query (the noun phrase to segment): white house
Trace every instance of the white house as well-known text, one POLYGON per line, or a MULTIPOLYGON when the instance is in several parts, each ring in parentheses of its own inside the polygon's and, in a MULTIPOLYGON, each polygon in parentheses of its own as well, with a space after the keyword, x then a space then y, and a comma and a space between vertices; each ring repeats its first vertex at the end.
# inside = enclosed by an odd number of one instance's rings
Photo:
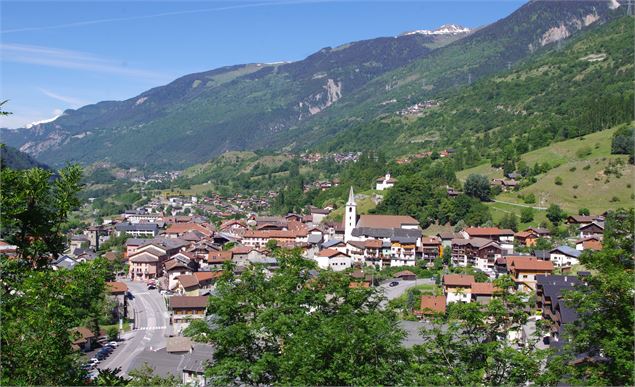
POLYGON ((570 267, 574 265, 579 264, 579 258, 582 252, 568 246, 558 246, 550 251, 550 259, 556 267, 570 267))
POLYGON ((472 296, 472 285, 475 281, 473 275, 453 274, 447 274, 443 276, 442 282, 444 295, 446 296, 446 303, 449 304, 453 302, 464 302, 468 303, 471 302, 472 296))
POLYGON ((349 255, 333 249, 326 249, 319 252, 314 258, 318 264, 319 267, 323 269, 330 269, 334 271, 343 271, 352 266, 352 259, 349 255))
POLYGON ((385 189, 392 188, 396 182, 396 179, 392 178, 389 172, 384 176, 380 177, 376 179, 376 190, 380 191, 385 189))

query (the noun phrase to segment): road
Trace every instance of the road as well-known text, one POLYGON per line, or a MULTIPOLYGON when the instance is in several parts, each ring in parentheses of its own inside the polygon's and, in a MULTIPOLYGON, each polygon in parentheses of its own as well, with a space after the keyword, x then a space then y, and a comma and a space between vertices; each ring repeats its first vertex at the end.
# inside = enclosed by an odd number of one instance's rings
POLYGON ((135 321, 134 331, 124 334, 124 340, 119 343, 119 347, 106 359, 100 364, 99 368, 113 368, 121 367, 123 374, 127 373, 135 357, 145 349, 156 350, 165 346, 166 338, 171 329, 169 325, 169 315, 163 297, 156 289, 148 290, 143 282, 124 281, 135 299, 129 301, 129 308, 134 311, 135 321))
POLYGON ((387 302, 400 296, 405 293, 407 289, 411 288, 418 285, 429 284, 435 284, 434 279, 428 278, 419 279, 408 281, 409 280, 394 279, 390 279, 380 284, 379 288, 383 289, 384 293, 386 299, 381 304, 385 306, 387 302), (389 285, 392 281, 398 282, 398 285, 391 287, 389 285))

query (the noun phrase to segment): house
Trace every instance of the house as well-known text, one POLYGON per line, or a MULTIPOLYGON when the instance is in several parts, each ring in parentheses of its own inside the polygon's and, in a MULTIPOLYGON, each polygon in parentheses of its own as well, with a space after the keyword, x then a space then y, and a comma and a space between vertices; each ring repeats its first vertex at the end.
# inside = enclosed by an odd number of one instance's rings
POLYGON ((442 255, 442 242, 440 238, 434 236, 430 237, 422 237, 421 240, 420 257, 425 260, 431 263, 437 258, 442 255))
POLYGON ((126 249, 124 253, 124 258, 127 258, 126 259, 136 252, 137 249, 142 246, 151 242, 147 239, 135 238, 128 238, 125 243, 125 247, 126 249))
POLYGON ((184 274, 176 277, 176 285, 175 292, 182 295, 191 296, 199 296, 199 290, 200 288, 198 280, 196 276, 192 274, 184 274))
POLYGON ((192 351, 184 355, 182 362, 183 366, 181 376, 181 380, 184 386, 185 385, 196 387, 203 387, 211 384, 207 377, 204 375, 208 364, 213 360, 213 347, 209 345, 205 345, 195 344, 192 351))
POLYGON ((52 261, 51 262, 50 264, 53 270, 67 269, 71 269, 76 265, 79 263, 76 260, 72 258, 67 255, 63 255, 52 261))
POLYGON ((155 279, 161 276, 164 261, 167 260, 169 250, 157 244, 148 244, 138 249, 129 259, 129 277, 133 280, 139 280, 146 281, 150 279, 155 279))
POLYGON ((96 335, 89 329, 85 327, 78 327, 71 330, 71 334, 73 338, 72 345, 73 349, 80 350, 86 352, 91 351, 94 347, 96 343, 96 335))
POLYGON ((495 288, 493 283, 488 282, 482 283, 475 282, 471 284, 471 295, 472 301, 482 304, 488 304, 496 292, 499 291, 497 288, 495 288))
POLYGON ((235 235, 242 236, 243 234, 248 228, 244 220, 237 220, 231 219, 233 220, 224 221, 221 225, 219 231, 235 235))
POLYGON ((500 229, 496 227, 469 227, 461 231, 462 236, 467 239, 478 238, 482 238, 491 240, 499 244, 504 253, 509 254, 513 253, 514 243, 514 231, 509 229, 500 229))
POLYGON ((120 223, 115 226, 117 236, 126 235, 137 238, 142 237, 148 238, 157 236, 159 232, 158 224, 154 223, 140 223, 136 224, 128 223, 120 223))
POLYGON ((572 323, 577 317, 577 313, 563 303, 563 292, 573 289, 584 284, 581 280, 572 276, 542 276, 538 275, 536 283, 536 308, 541 311, 543 319, 549 323, 549 331, 551 344, 558 344, 565 324, 572 323))
POLYGON ((540 227, 530 227, 523 231, 525 231, 535 233, 540 238, 550 238, 550 232, 548 229, 540 227))
POLYGON ((212 272, 204 271, 194 272, 193 274, 196 278, 198 282, 200 290, 209 290, 213 288, 217 280, 223 275, 223 271, 216 271, 212 272))
POLYGON ((578 250, 568 246, 562 245, 550 250, 550 259, 556 267, 570 267, 574 265, 579 264, 579 258, 582 252, 578 250))
POLYGON ((481 238, 473 238, 469 239, 452 239, 452 251, 451 258, 453 265, 464 266, 472 265, 484 271, 494 268, 496 259, 500 257, 502 253, 502 249, 499 244, 489 239, 481 238))
POLYGON ((507 271, 515 282, 519 290, 524 291, 534 291, 536 287, 536 276, 541 275, 551 275, 554 267, 553 263, 550 261, 539 260, 538 258, 531 256, 506 256, 507 271))
POLYGON ((72 235, 71 239, 69 244, 71 252, 76 250, 77 249, 85 249, 89 247, 90 247, 90 241, 88 237, 84 235, 72 235))
POLYGON ((415 311, 415 315, 422 317, 428 315, 446 314, 446 297, 444 296, 423 295, 420 299, 420 304, 419 309, 415 311))
POLYGON ((17 251, 17 246, 13 245, 10 244, 2 240, 0 240, 0 254, 5 255, 9 257, 12 257, 16 255, 17 251))
POLYGON ((225 262, 232 262, 233 252, 231 251, 213 251, 208 254, 206 264, 207 262, 207 268, 213 270, 221 270, 225 262))
POLYGON ((579 228, 579 237, 582 238, 594 236, 599 235, 603 235, 605 226, 603 221, 593 221, 592 223, 581 225, 579 228))
POLYGON ((210 237, 213 235, 213 231, 207 228, 200 224, 196 223, 176 223, 169 226, 165 232, 165 236, 169 238, 177 238, 189 233, 192 235, 201 234, 203 238, 206 237, 210 237))
POLYGON ((584 215, 572 215, 567 217, 566 222, 566 223, 579 225, 581 226, 593 223, 595 221, 604 221, 604 217, 602 216, 584 215))
POLYGON ((602 244, 602 238, 598 236, 592 236, 583 238, 576 241, 576 250, 580 251, 589 250, 598 251, 602 250, 603 245, 602 244))
POLYGON ((192 319, 199 319, 204 318, 208 303, 208 296, 178 296, 176 295, 169 298, 169 303, 168 308, 170 312, 170 323, 173 324, 185 322, 192 319))
POLYGON ((114 309, 113 313, 116 319, 118 319, 127 315, 127 301, 126 294, 128 291, 128 287, 125 283, 121 282, 106 282, 106 288, 110 296, 114 299, 117 304, 114 309))
POLYGON ((410 271, 406 270, 405 271, 401 271, 394 274, 393 277, 395 278, 399 278, 403 280, 409 281, 413 281, 416 280, 416 274, 410 271))
POLYGON ((532 231, 522 231, 514 234, 514 237, 517 242, 522 245, 530 247, 535 245, 537 241, 540 237, 538 234, 532 231))
POLYGON ((391 177, 390 173, 389 172, 384 175, 376 179, 376 190, 380 191, 391 188, 394 186, 397 181, 396 179, 391 177))
POLYGON ((337 250, 331 249, 326 249, 319 252, 314 258, 320 268, 325 269, 330 269, 334 271, 343 271, 352 266, 352 260, 350 256, 337 250))
POLYGON ((178 277, 184 275, 192 274, 193 270, 189 265, 191 260, 178 257, 174 257, 164 262, 163 268, 163 272, 167 280, 167 289, 172 290, 178 287, 178 277))
POLYGON ((253 247, 258 249, 266 247, 267 243, 271 240, 275 240, 279 246, 292 246, 304 243, 306 244, 308 240, 308 234, 306 229, 288 230, 280 230, 273 229, 269 230, 248 230, 243 235, 242 243, 247 246, 253 247))
POLYGON ((315 207, 310 207, 309 212, 310 210, 311 220, 313 224, 320 224, 330 213, 330 211, 326 209, 322 209, 315 207))
POLYGON ((455 274, 447 274, 442 277, 443 292, 446 298, 446 303, 448 304, 452 302, 471 302, 471 286, 475 281, 473 275, 455 274))
POLYGON ((189 337, 177 336, 172 337, 168 337, 166 341, 166 352, 174 354, 183 354, 191 352, 193 347, 193 342, 189 337))

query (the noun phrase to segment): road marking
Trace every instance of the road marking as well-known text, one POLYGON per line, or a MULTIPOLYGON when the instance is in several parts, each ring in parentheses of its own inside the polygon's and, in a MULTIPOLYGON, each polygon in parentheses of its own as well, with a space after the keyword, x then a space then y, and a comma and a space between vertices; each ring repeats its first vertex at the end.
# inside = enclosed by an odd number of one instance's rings
POLYGON ((153 327, 141 327, 134 329, 137 330, 161 330, 166 328, 166 326, 155 326, 153 327))

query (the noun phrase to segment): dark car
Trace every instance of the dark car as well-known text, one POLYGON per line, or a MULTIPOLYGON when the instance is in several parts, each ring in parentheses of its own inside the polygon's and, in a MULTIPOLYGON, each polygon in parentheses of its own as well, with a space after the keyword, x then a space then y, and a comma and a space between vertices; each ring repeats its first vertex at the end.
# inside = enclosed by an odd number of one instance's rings
POLYGON ((156 285, 152 284, 148 284, 147 287, 149 290, 156 289, 156 285))
POLYGON ((399 282, 395 281, 393 281, 389 283, 390 288, 391 287, 394 287, 399 285, 399 282))

